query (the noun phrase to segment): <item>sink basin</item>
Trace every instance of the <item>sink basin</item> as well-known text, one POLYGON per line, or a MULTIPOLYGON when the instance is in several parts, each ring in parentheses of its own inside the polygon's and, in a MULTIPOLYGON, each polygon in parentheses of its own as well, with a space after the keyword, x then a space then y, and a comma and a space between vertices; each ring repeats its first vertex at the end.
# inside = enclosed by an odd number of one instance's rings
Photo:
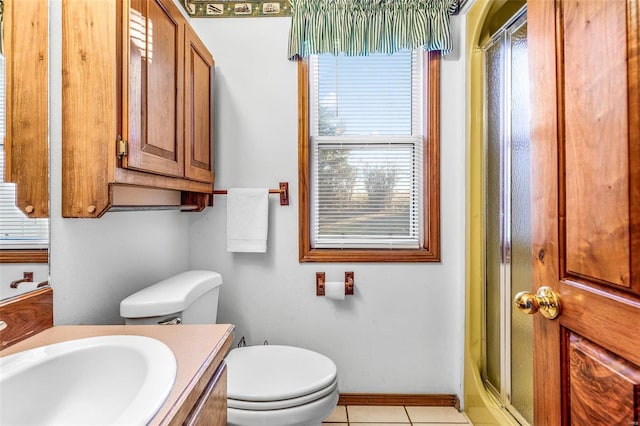
POLYGON ((176 372, 176 361, 173 352, 163 343, 155 339, 139 336, 118 335, 86 338, 44 346, 0 358, 0 425, 144 425, 154 416, 167 397, 174 383, 176 372))

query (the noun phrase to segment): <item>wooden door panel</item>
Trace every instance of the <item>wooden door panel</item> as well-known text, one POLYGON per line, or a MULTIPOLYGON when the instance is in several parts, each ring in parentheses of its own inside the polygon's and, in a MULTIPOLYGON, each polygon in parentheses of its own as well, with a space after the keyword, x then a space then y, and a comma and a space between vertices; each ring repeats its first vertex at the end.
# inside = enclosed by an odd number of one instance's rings
POLYGON ((128 62, 128 129, 129 153, 123 164, 124 167, 173 176, 184 176, 183 151, 183 79, 184 19, 171 0, 131 0, 128 38, 129 53, 128 62))
POLYGON ((566 331, 565 337, 566 349, 565 357, 568 373, 565 377, 568 382, 564 385, 569 391, 568 403, 565 409, 566 416, 570 418, 571 424, 596 426, 625 425, 635 425, 640 414, 640 368, 576 334, 566 331))
POLYGON ((5 159, 6 163, 5 180, 16 184, 16 206, 30 218, 49 218, 49 200, 48 99, 49 90, 48 83, 49 56, 48 43, 48 10, 46 2, 14 1, 4 2, 4 26, 5 82, 6 97, 5 102, 5 159))
POLYGON ((147 112, 147 127, 149 136, 146 145, 143 150, 168 159, 176 161, 178 149, 175 136, 178 132, 178 112, 181 106, 177 101, 176 95, 180 81, 178 73, 178 63, 182 56, 179 51, 179 43, 181 28, 178 22, 156 1, 151 1, 149 5, 148 18, 149 19, 147 45, 147 101, 145 105, 147 112), (174 137, 167 137, 167 135, 174 135, 174 137))
POLYGON ((212 129, 211 125, 212 119, 213 99, 212 86, 215 63, 212 56, 191 28, 185 28, 185 46, 186 51, 185 64, 185 176, 190 179, 213 183, 214 177, 213 173, 212 144, 212 129))
POLYGON ((534 371, 535 425, 593 425, 634 424, 639 421, 640 332, 640 140, 638 50, 638 0, 529 0, 528 5, 528 34, 531 69, 532 129, 532 211, 534 270, 534 287, 551 286, 561 297, 562 313, 555 321, 537 317, 534 323, 534 371))
POLYGON ((588 285, 573 282, 563 282, 558 286, 558 291, 561 296, 562 307, 562 313, 557 322, 565 328, 583 336, 603 347, 635 364, 640 365, 640 301, 636 298, 629 298, 609 293, 605 287, 598 289, 588 285))
POLYGON ((626 288, 630 288, 629 229, 629 186, 627 96, 626 0, 591 1, 567 1, 561 9, 563 49, 561 53, 563 59, 565 152, 566 265, 567 273, 626 288))

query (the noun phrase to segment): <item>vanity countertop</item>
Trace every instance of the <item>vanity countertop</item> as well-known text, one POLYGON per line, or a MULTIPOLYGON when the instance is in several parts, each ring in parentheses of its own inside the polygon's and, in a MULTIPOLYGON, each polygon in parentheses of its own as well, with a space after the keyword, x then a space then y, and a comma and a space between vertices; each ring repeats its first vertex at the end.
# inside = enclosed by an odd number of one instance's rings
POLYGON ((189 414, 192 403, 184 403, 200 394, 209 379, 205 373, 216 368, 223 361, 233 341, 232 333, 235 326, 228 324, 194 325, 189 324, 177 326, 139 325, 84 325, 56 326, 43 331, 0 352, 0 357, 41 346, 71 340, 95 336, 116 335, 140 335, 155 338, 165 343, 174 352, 177 362, 176 380, 171 392, 163 405, 148 425, 161 425, 179 423, 189 414))

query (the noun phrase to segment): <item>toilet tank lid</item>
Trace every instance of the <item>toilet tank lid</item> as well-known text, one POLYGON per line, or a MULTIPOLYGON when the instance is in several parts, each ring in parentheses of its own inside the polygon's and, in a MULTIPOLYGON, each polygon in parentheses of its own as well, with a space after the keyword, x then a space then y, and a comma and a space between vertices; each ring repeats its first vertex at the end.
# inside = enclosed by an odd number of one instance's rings
POLYGON ((202 295, 222 285, 222 278, 219 273, 205 270, 191 270, 173 276, 143 289, 125 298, 120 305, 120 315, 124 318, 139 318, 166 315, 182 311, 202 295))

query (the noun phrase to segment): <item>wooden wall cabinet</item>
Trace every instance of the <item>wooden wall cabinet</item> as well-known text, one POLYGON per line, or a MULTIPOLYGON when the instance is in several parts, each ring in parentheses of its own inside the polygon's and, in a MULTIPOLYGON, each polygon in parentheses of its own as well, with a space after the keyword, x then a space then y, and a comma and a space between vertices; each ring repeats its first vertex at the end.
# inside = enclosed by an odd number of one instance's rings
POLYGON ((4 35, 6 91, 5 181, 16 183, 16 204, 29 218, 48 218, 49 189, 48 112, 48 2, 17 0, 4 0, 3 31, 4 35))
POLYGON ((194 205, 185 208, 200 210, 206 206, 213 187, 211 113, 214 60, 172 0, 63 0, 63 126, 62 217, 99 217, 109 210, 155 206, 179 206, 185 200, 194 205))

